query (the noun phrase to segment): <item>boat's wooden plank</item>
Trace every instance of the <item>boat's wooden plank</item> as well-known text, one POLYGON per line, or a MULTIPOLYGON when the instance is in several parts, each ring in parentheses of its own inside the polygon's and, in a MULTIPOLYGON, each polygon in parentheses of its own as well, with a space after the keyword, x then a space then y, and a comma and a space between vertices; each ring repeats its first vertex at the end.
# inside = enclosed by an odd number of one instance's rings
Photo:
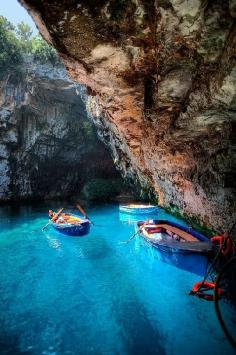
POLYGON ((152 226, 153 228, 160 227, 161 227, 167 230, 176 234, 185 240, 189 242, 198 242, 199 240, 195 237, 194 237, 190 234, 176 227, 171 226, 167 224, 157 224, 152 226))

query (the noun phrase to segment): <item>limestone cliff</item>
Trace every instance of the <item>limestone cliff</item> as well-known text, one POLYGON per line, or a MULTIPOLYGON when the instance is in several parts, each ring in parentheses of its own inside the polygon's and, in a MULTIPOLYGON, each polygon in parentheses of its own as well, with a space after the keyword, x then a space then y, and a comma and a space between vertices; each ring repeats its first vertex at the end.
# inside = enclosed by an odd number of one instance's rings
POLYGON ((63 66, 54 66, 47 64, 34 63, 29 57, 23 65, 21 77, 12 71, 5 75, 0 82, 0 191, 0 201, 9 201, 23 199, 37 199, 74 197, 78 196, 81 190, 86 187, 86 183, 99 179, 107 178, 108 184, 118 177, 114 164, 103 143, 98 140, 93 124, 87 117, 84 103, 81 98, 83 94, 83 88, 70 80, 63 66))
POLYGON ((132 178, 152 187, 158 196, 159 204, 168 207, 174 207, 183 212, 219 229, 230 227, 235 217, 235 120, 236 98, 235 90, 236 76, 235 57, 236 27, 235 23, 236 7, 234 0, 96 0, 19 0, 32 16, 44 38, 56 47, 72 78, 87 86, 88 95, 87 106, 97 125, 100 133, 109 144, 116 161, 124 176, 132 178))

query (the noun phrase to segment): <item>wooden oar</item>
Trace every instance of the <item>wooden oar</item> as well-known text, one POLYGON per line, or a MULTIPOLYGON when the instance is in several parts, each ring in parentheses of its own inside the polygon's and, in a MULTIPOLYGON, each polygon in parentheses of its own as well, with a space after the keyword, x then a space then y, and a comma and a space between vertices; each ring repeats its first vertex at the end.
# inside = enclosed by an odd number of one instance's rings
POLYGON ((126 244, 130 242, 135 236, 136 238, 136 236, 142 229, 147 223, 148 222, 144 222, 138 229, 127 241, 121 242, 119 243, 124 244, 126 244))
POLYGON ((83 209, 78 203, 76 206, 80 211, 87 220, 88 218, 89 223, 90 222, 93 226, 94 224, 83 209))
POLYGON ((52 222, 56 220, 63 210, 65 208, 61 208, 52 218, 50 221, 49 219, 49 221, 42 229, 42 231, 47 228, 48 225, 52 222))
POLYGON ((138 230, 139 231, 137 231, 127 240, 119 243, 122 244, 126 244, 130 242, 140 231, 140 227, 138 230))

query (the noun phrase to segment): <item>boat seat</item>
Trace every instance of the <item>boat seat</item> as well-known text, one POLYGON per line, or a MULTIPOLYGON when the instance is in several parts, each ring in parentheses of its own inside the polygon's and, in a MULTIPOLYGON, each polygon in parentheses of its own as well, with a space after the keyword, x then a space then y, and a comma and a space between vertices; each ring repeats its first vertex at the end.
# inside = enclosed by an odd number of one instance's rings
POLYGON ((195 237, 194 237, 190 234, 175 227, 165 224, 159 224, 155 225, 152 225, 152 227, 156 229, 157 228, 162 228, 177 235, 183 239, 188 242, 198 242, 199 240, 195 237))
POLYGON ((163 232, 163 228, 159 227, 154 227, 154 228, 149 226, 145 226, 146 231, 150 234, 158 233, 162 233, 163 232))
POLYGON ((175 234, 176 234, 187 241, 188 242, 195 242, 200 241, 195 237, 194 237, 190 234, 177 228, 166 224, 161 224, 163 225, 158 225, 163 228, 164 228, 169 231, 174 233, 175 234))

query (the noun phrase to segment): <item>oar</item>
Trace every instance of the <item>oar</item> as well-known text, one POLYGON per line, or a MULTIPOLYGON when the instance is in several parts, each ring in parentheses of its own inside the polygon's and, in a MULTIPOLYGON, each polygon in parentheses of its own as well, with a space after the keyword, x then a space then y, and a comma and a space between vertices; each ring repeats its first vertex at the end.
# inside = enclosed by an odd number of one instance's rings
POLYGON ((127 240, 119 243, 122 244, 126 244, 130 242, 140 231, 140 227, 138 230, 139 231, 137 231, 127 240))
POLYGON ((136 238, 136 236, 142 229, 147 223, 148 222, 144 222, 138 229, 127 241, 121 242, 119 243, 124 244, 126 244, 130 242, 135 236, 136 238))
POLYGON ((87 220, 88 218, 89 223, 90 222, 93 226, 94 224, 83 209, 78 203, 76 206, 80 211, 87 220))
POLYGON ((49 219, 49 221, 42 229, 42 231, 47 228, 47 227, 51 222, 56 220, 63 210, 65 208, 61 208, 52 218, 50 221, 49 219))

